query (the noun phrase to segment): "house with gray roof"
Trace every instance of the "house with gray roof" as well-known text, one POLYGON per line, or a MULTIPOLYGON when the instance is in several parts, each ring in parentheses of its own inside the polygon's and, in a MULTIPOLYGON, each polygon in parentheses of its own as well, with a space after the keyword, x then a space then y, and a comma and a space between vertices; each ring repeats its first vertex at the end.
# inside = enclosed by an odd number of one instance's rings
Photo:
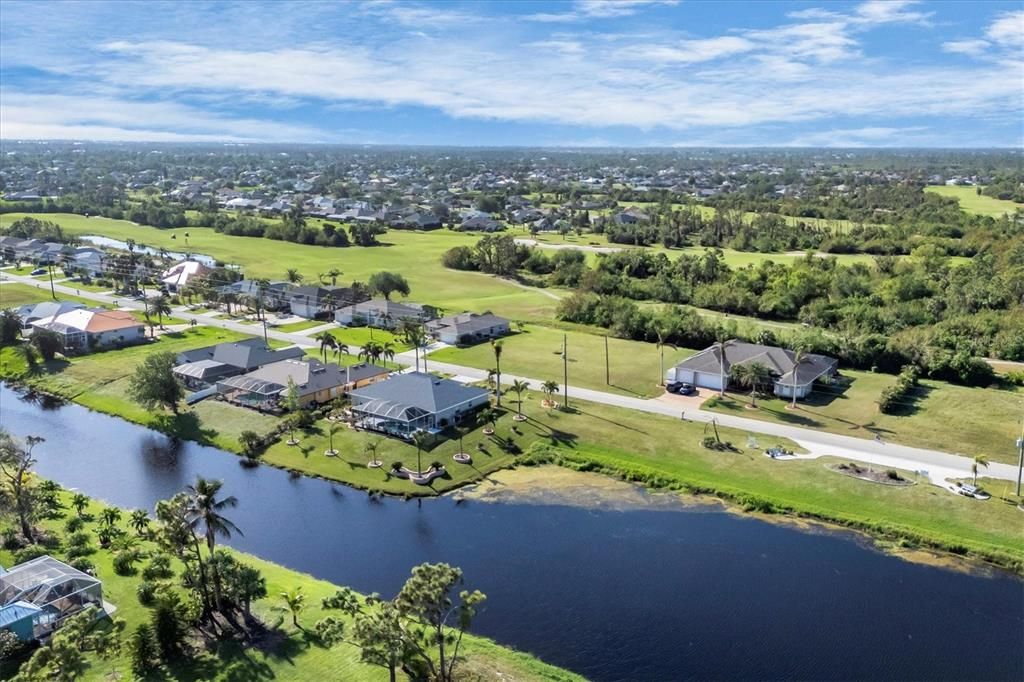
POLYGON ((815 381, 831 379, 836 374, 838 362, 835 358, 816 354, 804 354, 797 363, 796 352, 788 349, 736 341, 731 341, 725 346, 724 356, 717 346, 712 346, 688 358, 666 372, 666 381, 691 383, 695 386, 718 390, 729 387, 731 369, 736 366, 759 364, 767 367, 772 377, 775 395, 791 398, 795 392, 797 398, 805 398, 811 391, 815 381))
POLYGON ((490 395, 486 389, 468 386, 424 372, 414 372, 398 375, 351 392, 352 410, 360 427, 409 439, 416 431, 438 432, 459 421, 466 415, 488 404, 490 395))
POLYGON ((390 372, 385 368, 370 364, 347 367, 328 365, 311 358, 285 360, 266 365, 245 374, 226 378, 217 382, 217 391, 231 402, 263 410, 276 410, 286 396, 290 380, 296 386, 300 407, 327 403, 358 385, 365 385, 385 378, 390 372))
POLYGON ((287 292, 287 302, 293 314, 308 319, 321 319, 333 317, 334 311, 340 308, 370 299, 362 292, 353 288, 329 286, 300 286, 291 288, 287 292))
POLYGON ((32 329, 32 323, 44 319, 51 319, 68 312, 79 309, 85 309, 85 305, 81 303, 65 301, 47 301, 23 305, 15 309, 15 313, 20 319, 24 330, 32 329))
POLYGON ((421 322, 425 322, 435 317, 435 310, 431 307, 418 304, 397 302, 384 299, 374 299, 338 309, 335 313, 335 321, 344 326, 368 326, 386 329, 396 329, 404 319, 411 319, 421 322))
POLYGON ((267 365, 290 359, 302 358, 305 354, 303 349, 297 347, 275 350, 268 347, 262 339, 255 338, 236 342, 224 343, 180 353, 177 358, 178 362, 172 372, 190 388, 200 389, 213 384, 223 378, 239 375, 267 365))
POLYGON ((510 324, 507 319, 488 313, 481 314, 473 313, 462 313, 426 322, 426 329, 431 336, 444 343, 451 345, 467 345, 490 339, 497 338, 510 332, 510 324))

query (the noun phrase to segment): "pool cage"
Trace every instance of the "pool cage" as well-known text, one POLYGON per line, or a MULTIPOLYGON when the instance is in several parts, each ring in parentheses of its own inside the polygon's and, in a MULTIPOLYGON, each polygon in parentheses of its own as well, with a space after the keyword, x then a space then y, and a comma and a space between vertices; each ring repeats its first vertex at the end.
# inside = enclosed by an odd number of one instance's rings
POLYGON ((0 610, 17 603, 32 605, 39 609, 33 619, 33 636, 38 639, 46 636, 58 628, 65 619, 93 605, 103 611, 102 583, 98 579, 49 556, 43 556, 13 567, 10 571, 0 574, 0 610))

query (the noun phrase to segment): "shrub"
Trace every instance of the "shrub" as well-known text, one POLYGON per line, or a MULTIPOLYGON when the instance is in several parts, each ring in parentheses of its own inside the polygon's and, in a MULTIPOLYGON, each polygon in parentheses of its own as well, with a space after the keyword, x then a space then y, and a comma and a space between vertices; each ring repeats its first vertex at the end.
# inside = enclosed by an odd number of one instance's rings
POLYGON ((18 550, 14 553, 14 562, 17 564, 23 563, 47 554, 46 548, 38 544, 30 544, 18 550))
POLYGON ((95 570, 95 566, 91 560, 83 556, 79 556, 69 560, 68 565, 80 571, 89 573, 95 570))
POLYGON ((136 591, 136 595, 139 602, 142 606, 149 607, 155 604, 157 595, 157 585, 147 580, 144 580, 138 584, 136 591))
POLYGON ((84 520, 80 517, 74 516, 69 518, 65 524, 65 530, 68 534, 72 534, 76 533, 84 528, 84 520))
POLYGON ((74 532, 66 538, 66 545, 70 547, 84 547, 90 545, 92 538, 91 534, 87 532, 82 531, 78 532, 74 532))
POLYGON ((165 662, 173 660, 181 654, 186 632, 178 611, 178 602, 174 599, 169 597, 159 601, 152 615, 152 626, 160 658, 165 662))
POLYGON ((15 528, 11 527, 12 528, 5 528, 0 534, 0 544, 4 549, 11 550, 18 549, 21 545, 20 538, 18 532, 15 528))
POLYGON ((1008 382, 1014 385, 1020 386, 1024 386, 1024 370, 1020 370, 1018 371, 1012 371, 1005 374, 1004 377, 1008 382))
POLYGON ((170 557, 163 554, 156 554, 151 559, 148 565, 143 569, 142 574, 143 579, 148 581, 168 579, 173 576, 170 557))
POLYGON ((912 400, 912 392, 918 386, 919 370, 914 366, 909 365, 904 367, 893 385, 882 390, 878 403, 879 409, 882 413, 890 414, 898 411, 900 407, 905 406, 908 401, 912 400))
POLYGON ((115 572, 119 575, 133 575, 136 571, 135 564, 141 560, 141 553, 136 549, 123 549, 115 554, 113 560, 113 565, 115 572))
POLYGON ((886 472, 887 477, 891 480, 897 481, 901 480, 901 478, 898 473, 898 472, 892 469, 888 469, 886 472))
POLYGON ((76 545, 68 548, 65 553, 67 559, 69 560, 89 556, 95 552, 94 548, 90 545, 76 545))
POLYGON ((154 669, 158 655, 153 628, 147 623, 141 623, 132 634, 129 641, 129 655, 131 663, 131 670, 136 677, 144 679, 154 669))
POLYGON ((28 645, 20 641, 13 631, 6 629, 0 629, 0 661, 16 658, 22 654, 28 645))
POLYGON ((394 471, 400 471, 403 467, 403 463, 399 461, 396 461, 391 464, 391 469, 394 471))

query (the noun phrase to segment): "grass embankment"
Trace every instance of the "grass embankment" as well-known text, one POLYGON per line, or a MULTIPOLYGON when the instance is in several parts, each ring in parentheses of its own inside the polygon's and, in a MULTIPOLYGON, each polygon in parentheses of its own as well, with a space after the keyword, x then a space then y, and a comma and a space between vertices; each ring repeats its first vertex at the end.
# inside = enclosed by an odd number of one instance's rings
MULTIPOLYGON (((420 456, 424 466, 435 460, 443 462, 451 478, 435 480, 431 487, 419 487, 385 473, 394 460, 415 467, 416 447, 398 441, 343 428, 334 436, 334 447, 341 452, 337 457, 326 457, 328 422, 322 421, 302 436, 300 446, 290 447, 279 441, 264 456, 269 463, 367 488, 397 494, 431 494, 447 491, 525 459, 506 453, 498 444, 510 439, 524 451, 536 445, 554 448, 558 463, 575 468, 595 471, 659 487, 716 495, 756 510, 777 511, 817 518, 868 531, 878 536, 924 546, 977 555, 1019 570, 1024 560, 1024 516, 1013 507, 998 500, 982 503, 957 496, 925 483, 904 488, 877 485, 833 473, 824 466, 837 460, 780 462, 762 456, 763 448, 778 441, 757 436, 759 447, 747 448, 749 433, 720 427, 721 438, 737 445, 739 452, 710 451, 700 445, 706 425, 573 400, 571 412, 542 409, 538 392, 531 391, 523 397, 527 422, 515 425, 509 412, 499 419, 496 435, 488 438, 479 427, 464 437, 463 449, 474 457, 471 465, 456 464, 450 457, 460 448, 457 439, 442 441, 420 456), (385 463, 384 469, 368 469, 365 443, 379 440, 378 458, 385 463)), ((514 411, 513 395, 506 396, 506 407, 514 411)))
MULTIPOLYGON (((568 358, 569 384, 587 388, 646 397, 660 394, 659 381, 661 375, 660 352, 655 344, 609 337, 608 348, 610 383, 606 382, 605 337, 580 331, 565 330, 535 325, 525 325, 523 330, 502 338, 501 370, 505 374, 562 382, 563 372, 562 344, 564 335, 568 336, 568 358)), ((488 342, 464 348, 446 348, 430 354, 427 359, 484 369, 495 368, 494 351, 488 342)), ((696 352, 688 349, 664 347, 664 364, 665 370, 696 352)))
POLYGON ((338 248, 319 247, 252 237, 228 236, 207 228, 158 229, 134 224, 128 221, 86 217, 72 214, 34 214, 13 213, 0 216, 0 229, 27 215, 58 223, 68 235, 99 235, 121 240, 130 238, 151 247, 181 250, 187 231, 189 249, 244 268, 247 277, 265 277, 276 280, 284 278, 286 268, 296 268, 309 281, 315 282, 318 274, 337 268, 343 271, 339 284, 354 280, 367 281, 372 273, 384 270, 400 272, 412 286, 410 300, 436 305, 452 312, 489 310, 514 319, 542 320, 551 317, 556 301, 540 293, 523 289, 510 282, 474 273, 448 270, 440 263, 443 252, 457 245, 473 246, 481 235, 443 230, 424 232, 392 230, 381 236, 382 246, 338 248))
MULTIPOLYGON (((163 668, 151 678, 180 682, 217 679, 246 680, 350 680, 354 682, 374 682, 387 680, 387 670, 361 662, 359 649, 347 644, 326 648, 308 633, 295 629, 286 618, 280 628, 281 636, 270 645, 244 647, 234 642, 217 643, 211 650, 197 650, 193 657, 163 668)), ((135 593, 142 577, 117 575, 112 566, 113 552, 102 549, 94 542, 97 551, 88 557, 96 565, 96 574, 103 582, 104 599, 118 607, 115 616, 126 621, 125 643, 121 655, 112 661, 98 661, 94 654, 88 657, 88 667, 79 679, 87 681, 117 679, 109 674, 112 670, 127 678, 131 676, 127 637, 139 624, 151 621, 151 610, 139 603, 135 593)), ((467 635, 462 648, 465 653, 464 672, 469 680, 502 679, 543 682, 572 682, 583 679, 574 674, 546 664, 528 655, 502 647, 485 638, 467 635)), ((246 563, 258 567, 266 581, 268 597, 253 603, 253 613, 267 624, 282 620, 276 608, 281 605, 280 593, 300 586, 306 597, 306 607, 298 620, 308 630, 327 613, 321 608, 321 600, 337 591, 335 585, 250 555, 229 550, 246 563)), ((65 519, 45 521, 46 527, 62 536, 65 519)), ((105 505, 92 501, 86 512, 97 519, 105 505)), ((11 551, 0 549, 0 564, 10 566, 14 563, 11 551)), ((155 543, 142 541, 139 548, 148 553, 157 550, 155 543)), ((13 674, 13 666, 0 666, 0 680, 13 674)), ((135 535, 123 519, 118 525, 130 535, 135 535)), ((86 531, 95 531, 97 521, 86 523, 86 531)), ((70 493, 62 493, 62 501, 69 508, 70 493)), ((64 558, 61 550, 53 550, 54 556, 64 558)), ((174 570, 180 572, 180 564, 174 561, 174 570)), ((330 615, 342 617, 333 610, 330 615)))
POLYGON ((91 409, 123 418, 177 437, 232 450, 238 450, 237 436, 244 430, 266 433, 278 422, 276 418, 211 400, 203 401, 176 416, 146 410, 126 396, 129 378, 148 353, 164 351, 176 352, 246 338, 243 334, 218 328, 198 326, 183 331, 161 335, 149 343, 117 350, 104 351, 45 363, 37 374, 28 374, 24 364, 11 348, 0 349, 0 378, 11 380, 73 401, 91 409))
POLYGON ((808 400, 798 402, 799 409, 795 411, 784 409, 789 402, 776 398, 758 398, 758 410, 745 409, 750 397, 743 393, 731 394, 709 410, 865 438, 879 434, 885 440, 907 445, 960 453, 972 457, 979 454, 987 455, 992 461, 1017 463, 1016 440, 1019 436, 1024 405, 1024 391, 1021 387, 989 388, 966 387, 932 380, 921 380, 920 385, 898 414, 881 414, 876 403, 883 389, 896 383, 896 376, 843 369, 842 374, 850 383, 845 387, 838 385, 817 387, 808 400))
POLYGON ((984 195, 978 194, 979 187, 973 186, 929 186, 925 190, 943 196, 957 199, 962 210, 969 213, 997 218, 1005 214, 1012 214, 1018 209, 1024 209, 1024 205, 1008 200, 1003 200, 984 195))

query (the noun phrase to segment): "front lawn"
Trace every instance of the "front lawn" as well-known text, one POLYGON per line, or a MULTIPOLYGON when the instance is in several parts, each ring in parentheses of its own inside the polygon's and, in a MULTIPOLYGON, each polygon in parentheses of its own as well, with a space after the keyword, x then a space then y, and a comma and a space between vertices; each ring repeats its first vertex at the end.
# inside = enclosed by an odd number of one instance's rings
POLYGON ((330 322, 329 320, 301 320, 303 321, 289 323, 275 326, 272 328, 284 332, 299 332, 326 324, 330 322))
POLYGON ((1019 436, 1024 405, 1024 389, 1018 387, 1009 389, 965 387, 932 380, 922 380, 916 393, 899 414, 881 414, 876 403, 882 390, 895 383, 896 376, 844 369, 841 374, 849 380, 849 386, 817 387, 808 400, 798 402, 799 409, 795 411, 784 409, 788 402, 774 397, 757 399, 759 410, 744 409, 750 398, 746 393, 730 394, 715 406, 704 405, 718 411, 870 439, 877 433, 885 440, 920 447, 960 453, 969 456, 984 454, 994 461, 1017 463, 1016 440, 1019 436))
MULTIPOLYGON (((503 373, 543 380, 555 380, 562 384, 563 374, 562 346, 564 333, 568 340, 568 365, 570 392, 573 385, 592 389, 616 392, 646 397, 660 394, 660 351, 655 344, 609 337, 608 348, 610 383, 606 382, 605 365, 605 337, 583 331, 563 330, 537 325, 525 325, 522 332, 514 333, 502 338, 501 368, 503 373)), ((495 368, 495 360, 491 343, 481 343, 467 348, 446 348, 430 354, 428 359, 485 369, 495 368)), ((664 347, 664 366, 666 370, 696 351, 664 347)))
POLYGON ((400 337, 388 330, 366 327, 340 327, 327 331, 337 340, 348 345, 361 347, 371 340, 380 343, 391 343, 396 353, 410 350, 411 346, 403 341, 400 337))
MULTIPOLYGON (((54 300, 48 284, 37 287, 19 282, 5 281, 0 284, 0 309, 16 307, 27 304, 54 300)), ((110 305, 89 299, 62 293, 58 291, 56 295, 58 301, 67 301, 81 303, 89 307, 111 307, 110 305)))

